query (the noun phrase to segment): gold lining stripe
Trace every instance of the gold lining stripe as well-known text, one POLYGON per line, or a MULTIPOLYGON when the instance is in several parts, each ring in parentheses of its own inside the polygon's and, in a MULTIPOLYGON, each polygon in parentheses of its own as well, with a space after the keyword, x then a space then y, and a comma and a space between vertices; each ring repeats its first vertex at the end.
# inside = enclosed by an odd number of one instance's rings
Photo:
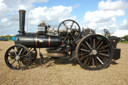
POLYGON ((50 41, 50 37, 49 35, 48 42, 48 43, 49 48, 51 44, 50 41))
POLYGON ((35 46, 38 47, 37 39, 38 35, 37 33, 35 40, 35 46))
POLYGON ((62 45, 64 45, 64 41, 62 39, 62 45))

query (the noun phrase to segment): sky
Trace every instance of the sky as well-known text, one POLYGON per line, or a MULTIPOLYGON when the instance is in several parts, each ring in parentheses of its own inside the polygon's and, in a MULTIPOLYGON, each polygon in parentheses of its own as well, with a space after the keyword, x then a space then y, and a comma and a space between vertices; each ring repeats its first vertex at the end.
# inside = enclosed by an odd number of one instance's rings
POLYGON ((19 15, 18 11, 21 9, 27 10, 26 11, 26 17, 25 26, 25 30, 29 32, 37 32, 38 24, 44 21, 49 25, 51 25, 51 28, 57 28, 57 27, 63 20, 68 19, 72 19, 78 22, 80 26, 86 28, 90 28, 96 31, 96 33, 104 34, 103 33, 103 29, 107 29, 109 30, 111 34, 116 36, 121 37, 125 35, 128 35, 128 0, 0 0, 0 35, 11 35, 18 34, 19 26, 19 15))

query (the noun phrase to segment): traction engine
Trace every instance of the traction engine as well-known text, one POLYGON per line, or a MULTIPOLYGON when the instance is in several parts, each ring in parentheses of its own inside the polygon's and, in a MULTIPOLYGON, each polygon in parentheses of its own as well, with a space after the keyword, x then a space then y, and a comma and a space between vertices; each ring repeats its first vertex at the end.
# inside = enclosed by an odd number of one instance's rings
MULTIPOLYGON (((68 58, 71 62, 71 60, 75 60, 79 63, 82 68, 89 70, 100 70, 109 66, 112 60, 112 59, 116 60, 120 58, 120 49, 117 49, 116 46, 117 42, 118 44, 117 38, 114 38, 114 39, 110 37, 106 38, 106 37, 95 33, 95 31, 91 29, 83 29, 82 31, 79 25, 76 21, 69 19, 62 21, 59 25, 55 34, 55 30, 52 32, 50 32, 49 28, 51 27, 47 25, 43 21, 42 23, 38 25, 38 32, 36 33, 29 33, 25 32, 25 15, 26 11, 24 10, 19 10, 19 34, 16 35, 13 39, 15 43, 16 44, 12 46, 6 51, 5 56, 5 61, 8 67, 11 69, 15 70, 26 69, 30 64, 32 62, 37 58, 37 48, 47 48, 46 51, 47 51, 46 55, 48 56, 60 58, 68 58), (115 43, 115 44, 112 43, 116 42, 115 43)), ((43 54, 39 53, 41 54, 39 55, 43 57, 43 54)))

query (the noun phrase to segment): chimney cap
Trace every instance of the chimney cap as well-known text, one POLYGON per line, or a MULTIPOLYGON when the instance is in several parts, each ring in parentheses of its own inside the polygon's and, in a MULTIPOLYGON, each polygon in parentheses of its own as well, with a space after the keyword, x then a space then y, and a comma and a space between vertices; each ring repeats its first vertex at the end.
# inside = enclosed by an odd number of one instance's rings
POLYGON ((21 13, 26 13, 26 11, 21 9, 21 10, 18 11, 21 13))

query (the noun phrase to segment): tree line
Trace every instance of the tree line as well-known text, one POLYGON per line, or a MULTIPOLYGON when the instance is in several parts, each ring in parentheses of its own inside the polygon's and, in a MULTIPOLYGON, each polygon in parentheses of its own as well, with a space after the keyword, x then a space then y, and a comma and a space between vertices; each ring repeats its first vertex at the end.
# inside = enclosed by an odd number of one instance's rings
POLYGON ((15 36, 7 35, 6 35, 4 36, 0 36, 0 38, 4 38, 8 40, 9 41, 13 39, 11 38, 15 36))

